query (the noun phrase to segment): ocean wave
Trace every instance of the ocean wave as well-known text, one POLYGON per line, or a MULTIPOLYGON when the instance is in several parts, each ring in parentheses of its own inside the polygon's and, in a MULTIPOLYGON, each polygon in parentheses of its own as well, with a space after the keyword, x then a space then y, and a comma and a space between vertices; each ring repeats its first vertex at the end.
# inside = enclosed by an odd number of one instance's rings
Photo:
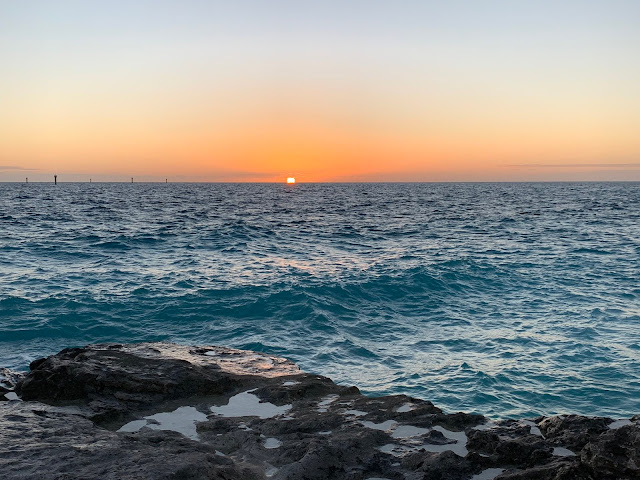
POLYGON ((292 191, 273 185, 175 185, 63 184, 43 190, 31 187, 26 197, 18 185, 0 185, 0 266, 0 365, 24 369, 30 360, 68 346, 110 341, 172 340, 183 343, 219 344, 253 349, 290 357, 306 369, 358 386, 368 393, 405 393, 426 398, 450 410, 478 411, 504 417, 572 411, 585 414, 627 416, 640 410, 640 321, 637 257, 640 234, 640 187, 626 184, 523 184, 299 185, 292 191))

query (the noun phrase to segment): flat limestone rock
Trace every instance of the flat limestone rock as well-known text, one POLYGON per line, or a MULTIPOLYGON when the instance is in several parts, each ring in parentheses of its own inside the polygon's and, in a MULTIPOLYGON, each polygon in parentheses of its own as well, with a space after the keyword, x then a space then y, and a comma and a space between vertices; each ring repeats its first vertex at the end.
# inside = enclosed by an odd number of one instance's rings
POLYGON ((618 420, 569 416, 490 422, 482 416, 462 413, 445 414, 430 402, 405 396, 365 397, 356 388, 337 385, 326 377, 305 373, 289 360, 261 353, 210 346, 188 347, 167 343, 145 343, 128 345, 108 344, 66 349, 56 355, 33 362, 26 377, 5 372, 0 405, 0 479, 68 480, 85 479, 228 479, 287 479, 386 480, 450 479, 454 480, 529 479, 640 479, 640 417, 618 420))

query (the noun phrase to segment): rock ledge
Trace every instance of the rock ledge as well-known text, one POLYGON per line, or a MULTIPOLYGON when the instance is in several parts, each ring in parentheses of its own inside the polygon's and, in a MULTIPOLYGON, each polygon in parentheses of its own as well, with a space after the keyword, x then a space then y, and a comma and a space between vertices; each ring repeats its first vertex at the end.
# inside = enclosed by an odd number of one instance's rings
POLYGON ((51 480, 100 479, 212 479, 241 480, 262 479, 410 480, 427 479, 475 480, 540 479, 640 479, 640 417, 618 420, 571 415, 491 422, 479 415, 461 413, 445 414, 430 402, 401 395, 374 398, 361 395, 357 388, 337 385, 327 378, 302 372, 292 361, 260 353, 220 347, 189 347, 166 343, 108 344, 69 349, 32 363, 26 376, 0 368, 0 436, 0 478, 51 480))

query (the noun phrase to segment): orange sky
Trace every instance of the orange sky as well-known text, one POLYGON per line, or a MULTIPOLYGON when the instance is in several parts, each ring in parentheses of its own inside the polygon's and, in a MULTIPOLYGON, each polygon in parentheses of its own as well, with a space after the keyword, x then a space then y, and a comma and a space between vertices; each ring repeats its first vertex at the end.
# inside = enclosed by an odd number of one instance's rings
POLYGON ((125 2, 99 8, 64 1, 55 9, 44 1, 29 9, 19 2, 5 7, 5 25, 0 25, 0 106, 0 181, 48 179, 53 172, 65 180, 125 180, 132 176, 140 180, 209 181, 284 181, 286 176, 312 181, 640 180, 640 37, 634 22, 640 9, 621 1, 619 10, 584 7, 578 16, 573 10, 554 7, 550 21, 547 2, 524 2, 521 10, 504 8, 504 2, 494 2, 494 15, 478 18, 473 8, 459 19, 443 6, 424 7, 408 1, 412 9, 393 8, 374 1, 364 17, 360 11, 343 11, 340 21, 330 15, 330 9, 301 10, 288 19, 277 16, 278 8, 289 11, 285 1, 273 11, 257 11, 242 23, 243 10, 196 11, 205 7, 196 2, 124 12, 125 2))

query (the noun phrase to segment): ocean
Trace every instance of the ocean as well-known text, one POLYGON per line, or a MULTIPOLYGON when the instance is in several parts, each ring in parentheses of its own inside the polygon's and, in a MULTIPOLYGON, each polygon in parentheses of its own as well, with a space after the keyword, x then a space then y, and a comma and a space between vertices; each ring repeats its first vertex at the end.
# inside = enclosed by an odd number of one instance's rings
POLYGON ((352 384, 371 395, 402 393, 430 400, 447 412, 467 411, 500 418, 569 413, 626 417, 640 412, 640 183, 511 183, 287 184, 98 183, 20 184, 0 183, 0 366, 23 370, 34 359, 88 343, 168 340, 184 344, 214 344, 261 351, 290 358, 305 370, 328 376, 341 384, 352 384))

